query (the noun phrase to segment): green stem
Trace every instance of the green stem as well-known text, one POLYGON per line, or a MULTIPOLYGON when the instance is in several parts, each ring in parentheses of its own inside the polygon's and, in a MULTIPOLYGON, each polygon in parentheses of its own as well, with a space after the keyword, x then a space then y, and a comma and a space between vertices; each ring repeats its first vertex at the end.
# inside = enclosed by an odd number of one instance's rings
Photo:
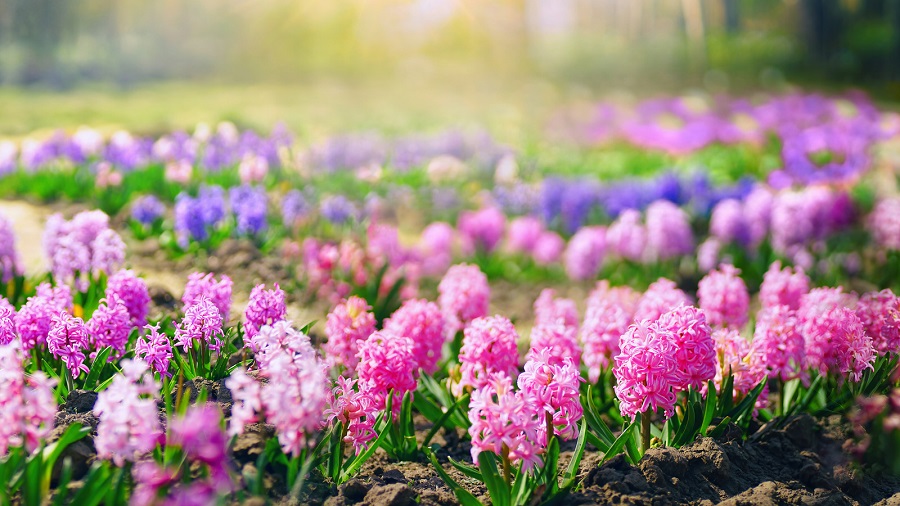
POLYGON ((547 435, 546 442, 546 447, 549 448, 551 442, 555 435, 552 413, 547 412, 545 415, 545 419, 547 435))
POLYGON ((184 378, 184 374, 182 370, 179 370, 179 374, 178 379, 176 394, 175 410, 178 411, 179 407, 180 407, 183 393, 184 378))
POLYGON ((511 476, 511 466, 509 456, 509 447, 504 443, 502 447, 502 463, 504 478, 508 486, 512 484, 511 476))
POLYGON ((651 410, 649 409, 641 414, 641 429, 642 451, 644 453, 648 450, 650 446, 651 432, 651 422, 650 418, 651 414, 651 410))

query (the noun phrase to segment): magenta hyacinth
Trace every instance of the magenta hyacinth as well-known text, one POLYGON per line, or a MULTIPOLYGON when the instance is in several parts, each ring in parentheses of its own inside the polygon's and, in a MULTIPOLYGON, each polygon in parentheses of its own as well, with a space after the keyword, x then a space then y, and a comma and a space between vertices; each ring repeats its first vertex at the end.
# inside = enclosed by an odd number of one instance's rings
MULTIPOLYGON (((523 372, 518 377, 517 382, 519 389, 525 393, 526 397, 551 419, 555 434, 564 439, 572 439, 578 436, 578 423, 584 414, 580 400, 579 385, 583 380, 580 375, 578 364, 570 358, 566 358, 562 364, 557 364, 550 350, 546 348, 532 354, 532 358, 525 363, 523 372)), ((547 425, 539 431, 543 434, 543 441, 547 439, 547 425)))
POLYGON ((865 293, 860 299, 857 305, 856 312, 865 327, 867 335, 872 338, 874 347, 879 354, 900 354, 900 298, 888 289, 877 292, 865 293))
POLYGON ((8 345, 17 339, 15 324, 15 311, 10 307, 0 306, 0 346, 8 345))
POLYGON ((119 467, 126 461, 136 461, 139 457, 152 451, 163 439, 164 435, 160 421, 156 398, 160 386, 154 382, 146 363, 138 360, 122 360, 122 373, 116 375, 108 388, 99 393, 93 412, 100 418, 96 437, 94 441, 99 457, 103 459, 112 459, 119 467))
POLYGON ((94 312, 91 318, 86 325, 94 349, 98 351, 106 347, 112 347, 113 351, 109 359, 122 356, 128 343, 130 333, 133 327, 131 317, 124 303, 114 295, 113 298, 101 300, 99 307, 94 312))
POLYGON ((727 327, 740 330, 747 323, 749 316, 749 293, 745 283, 739 276, 740 270, 731 265, 723 265, 718 270, 710 272, 699 283, 697 295, 700 307, 706 315, 708 323, 714 327, 727 327))
POLYGON ((762 309, 757 315, 753 339, 751 343, 754 364, 767 370, 769 378, 776 378, 787 381, 797 378, 805 378, 806 353, 804 339, 799 330, 797 318, 794 312, 786 305, 777 305, 762 309))
POLYGON ((461 349, 459 354, 460 368, 460 381, 452 385, 456 395, 460 395, 465 387, 479 388, 485 385, 491 375, 498 372, 514 378, 518 370, 519 360, 517 342, 519 337, 513 324, 507 319, 501 316, 477 318, 466 328, 461 349))
POLYGON ((338 421, 343 424, 346 430, 345 443, 352 444, 356 453, 359 454, 368 448, 370 442, 377 437, 374 427, 378 412, 375 401, 369 392, 354 389, 357 381, 338 376, 337 384, 332 390, 329 406, 325 413, 327 422, 338 421))
POLYGON ((570 239, 564 254, 564 259, 566 272, 570 279, 578 281, 595 278, 599 272, 605 256, 607 247, 606 229, 602 227, 585 226, 578 230, 570 239))
POLYGON ((54 358, 61 359, 66 365, 73 377, 78 377, 81 372, 88 372, 89 368, 84 364, 85 358, 85 352, 89 346, 89 336, 84 321, 80 318, 72 316, 64 312, 60 312, 52 318, 51 324, 47 339, 48 350, 53 354, 54 358))
POLYGON ((558 261, 564 252, 566 245, 565 240, 557 233, 551 231, 547 231, 541 234, 532 251, 532 257, 536 264, 544 266, 550 265, 558 261))
POLYGON ((815 319, 807 321, 805 326, 806 354, 810 368, 818 369, 820 373, 844 374, 857 383, 866 369, 872 370, 875 357, 875 352, 871 338, 865 332, 864 326, 854 311, 845 307, 834 307, 815 319))
POLYGON ((48 283, 41 283, 36 288, 36 296, 41 297, 51 305, 56 308, 63 311, 71 311, 73 307, 73 300, 71 290, 67 285, 61 285, 53 286, 48 283))
POLYGON ((440 276, 448 269, 452 262, 455 229, 446 222, 436 222, 428 225, 422 232, 416 248, 416 252, 420 258, 422 274, 429 276, 440 276))
POLYGON ((617 384, 614 388, 615 393, 620 402, 620 411, 623 417, 634 419, 637 414, 653 410, 663 410, 667 418, 673 416, 677 390, 685 382, 679 370, 676 354, 675 336, 656 322, 645 319, 631 325, 619 342, 620 352, 615 358, 615 365, 613 369, 617 384))
POLYGON ((375 322, 374 313, 368 312, 371 308, 365 300, 356 296, 352 296, 346 300, 340 303, 327 315, 325 330, 327 341, 323 347, 328 363, 333 367, 342 366, 348 376, 354 372, 359 361, 358 354, 359 344, 375 332, 375 322))
POLYGON ((606 234, 606 242, 611 253, 623 259, 641 263, 644 258, 647 244, 647 230, 641 222, 641 213, 633 209, 627 209, 621 213, 609 227, 606 234))
POLYGON ((210 350, 217 351, 221 348, 223 334, 223 317, 211 300, 202 296, 196 303, 187 307, 184 316, 176 327, 174 337, 176 344, 186 352, 195 346, 195 342, 205 344, 210 350))
POLYGON ((57 409, 54 395, 55 379, 49 379, 42 370, 26 375, 23 365, 23 353, 15 342, 9 345, 0 346, 0 457, 7 455, 10 448, 24 447, 29 453, 40 447, 42 441, 48 437, 53 428, 57 409))
POLYGON ((684 390, 690 387, 698 390, 705 386, 707 381, 714 378, 717 361, 715 344, 711 336, 712 331, 707 322, 704 312, 693 306, 680 306, 662 315, 658 321, 659 327, 671 333, 674 337, 676 363, 682 379, 682 383, 678 384, 678 389, 684 390))
POLYGON ((658 200, 649 205, 646 211, 646 223, 648 238, 648 257, 658 261, 691 254, 694 249, 694 238, 687 213, 671 202, 664 200, 658 200))
POLYGON ((490 297, 490 287, 484 273, 476 265, 459 264, 451 267, 444 276, 438 287, 439 296, 438 302, 444 315, 445 325, 445 338, 451 338, 475 319, 487 315, 490 297))
POLYGON ((583 360, 588 369, 588 375, 591 382, 597 382, 603 369, 609 368, 612 358, 619 353, 619 341, 621 336, 626 333, 632 321, 632 313, 628 306, 616 298, 612 297, 590 297, 581 329, 581 337, 583 349, 583 360))
POLYGON ((49 296, 53 291, 47 284, 42 295, 42 284, 38 289, 37 295, 30 297, 14 316, 16 331, 21 339, 23 350, 28 352, 33 348, 45 345, 53 317, 61 311, 65 311, 69 307, 63 307, 61 301, 54 299, 49 296))
POLYGON ((170 423, 170 437, 166 444, 181 448, 192 470, 199 464, 206 465, 205 478, 195 481, 180 491, 168 491, 175 497, 182 496, 181 502, 189 503, 195 501, 210 504, 215 502, 203 498, 210 497, 214 499, 219 495, 232 491, 233 485, 230 478, 228 451, 229 439, 222 427, 222 414, 218 406, 208 403, 190 406, 184 415, 175 417, 170 423))
POLYGON ((472 391, 469 406, 469 419, 472 424, 468 430, 472 443, 471 453, 473 462, 477 463, 479 454, 483 451, 490 451, 501 457, 506 449, 511 465, 516 466, 521 465, 524 471, 530 471, 541 463, 540 456, 543 451, 543 443, 546 439, 540 432, 546 427, 543 414, 525 392, 514 390, 511 378, 501 372, 494 372, 484 378, 483 384, 472 391))
POLYGON ((204 297, 210 300, 220 313, 224 321, 228 321, 232 297, 232 289, 233 283, 229 276, 223 274, 217 282, 212 273, 205 273, 195 272, 190 274, 184 290, 182 301, 185 307, 192 306, 204 297))
POLYGON ((736 243, 742 246, 746 246, 749 242, 750 238, 749 227, 744 217, 742 203, 735 199, 726 199, 716 204, 712 211, 709 228, 710 234, 725 244, 736 243))
POLYGON ((777 261, 770 266, 763 279, 759 294, 760 303, 765 308, 772 308, 776 306, 783 305, 793 310, 797 310, 800 306, 801 297, 810 291, 810 281, 802 268, 798 267, 793 270, 789 267, 781 268, 781 263, 777 261))
POLYGON ((514 218, 510 223, 508 229, 506 243, 509 251, 515 253, 531 254, 538 243, 545 230, 541 221, 537 218, 530 216, 514 218))
POLYGON ((399 413, 404 395, 408 392, 415 392, 417 385, 418 362, 413 352, 414 343, 412 339, 385 331, 376 331, 360 344, 358 354, 360 361, 357 368, 360 390, 372 396, 377 409, 385 410, 388 397, 393 390, 392 408, 395 418, 399 413))
POLYGON ((171 346, 171 342, 166 334, 159 332, 159 322, 155 325, 146 325, 144 328, 144 333, 138 335, 135 345, 135 355, 145 361, 154 372, 166 377, 172 377, 168 370, 169 363, 173 356, 171 346))
POLYGON ((251 291, 248 304, 244 314, 245 322, 244 329, 248 341, 252 339, 263 325, 270 324, 286 319, 286 313, 285 292, 275 283, 273 290, 266 290, 264 284, 257 285, 251 291))
POLYGON ((505 231, 506 219, 502 211, 494 207, 488 207, 478 211, 470 211, 461 213, 458 222, 458 228, 462 241, 462 245, 467 254, 479 253, 490 253, 496 248, 505 231))
POLYGON ((560 323, 566 326, 577 328, 579 323, 579 317, 576 305, 572 299, 557 297, 554 289, 543 289, 533 304, 533 308, 535 316, 535 325, 554 324, 560 323))
POLYGON ((442 350, 445 339, 443 334, 444 320, 440 308, 434 303, 423 299, 417 300, 408 300, 384 322, 383 328, 387 332, 412 339, 413 343, 413 352, 419 367, 428 374, 433 374, 437 369, 438 363, 442 356, 442 350))
POLYGON ((105 294, 107 299, 118 298, 125 306, 131 318, 132 326, 141 327, 147 324, 146 320, 151 300, 147 286, 143 279, 137 277, 132 270, 121 270, 109 278, 105 294))
POLYGON ((712 337, 715 343, 718 357, 718 365, 714 382, 720 394, 724 379, 728 374, 732 374, 734 395, 735 399, 748 393, 767 376, 767 370, 752 358, 753 351, 749 342, 741 336, 736 329, 720 328, 713 331, 712 337))
POLYGON ((634 314, 634 321, 639 321, 645 319, 653 321, 657 319, 663 314, 683 305, 690 305, 691 301, 685 293, 677 287, 673 281, 663 278, 661 278, 650 285, 638 301, 634 314))
POLYGON ((550 356, 549 361, 555 365, 562 365, 569 359, 578 367, 581 362, 581 351, 578 341, 578 328, 564 324, 563 322, 558 321, 554 323, 544 323, 536 325, 532 328, 530 336, 530 348, 525 360, 530 360, 536 357, 538 353, 545 352, 550 356))

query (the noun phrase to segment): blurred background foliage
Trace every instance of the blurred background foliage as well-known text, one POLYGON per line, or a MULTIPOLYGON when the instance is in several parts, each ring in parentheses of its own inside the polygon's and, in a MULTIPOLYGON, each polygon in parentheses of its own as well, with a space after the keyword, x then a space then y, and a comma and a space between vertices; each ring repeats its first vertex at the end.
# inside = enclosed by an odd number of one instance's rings
MULTIPOLYGON (((245 121, 261 123, 278 114, 275 98, 308 106, 317 100, 367 102, 355 111, 363 125, 372 114, 390 118, 389 104, 403 103, 417 111, 418 95, 434 95, 448 113, 434 113, 423 99, 414 123, 463 116, 468 103, 481 110, 483 102, 453 97, 464 95, 502 96, 536 108, 561 91, 569 98, 617 89, 647 95, 698 87, 713 94, 775 89, 792 82, 821 88, 861 86, 879 98, 900 99, 900 0, 194 0, 0 0, 0 87, 0 106, 10 118, 0 120, 0 130, 14 134, 43 124, 17 104, 29 98, 29 107, 41 110, 40 96, 53 93, 45 108, 88 121, 99 106, 104 112, 103 120, 117 121, 118 115, 144 114, 150 125, 169 126, 168 116, 193 121, 192 110, 226 102, 220 114, 242 116, 241 104, 267 97, 245 121), (127 93, 137 112, 120 112, 116 92, 127 93), (77 91, 70 104, 56 91, 77 91), (357 91, 374 90, 381 102, 357 91), (177 106, 158 107, 168 97, 177 106), (289 95, 300 90, 308 96, 292 99, 289 95)), ((502 122, 517 119, 515 111, 494 111, 502 122)))

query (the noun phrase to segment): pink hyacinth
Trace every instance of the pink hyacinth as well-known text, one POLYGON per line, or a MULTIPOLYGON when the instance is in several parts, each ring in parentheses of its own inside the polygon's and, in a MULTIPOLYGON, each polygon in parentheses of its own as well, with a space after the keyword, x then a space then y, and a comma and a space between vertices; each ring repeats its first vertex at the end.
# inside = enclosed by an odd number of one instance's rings
POLYGON ((749 316, 749 293, 745 283, 739 276, 740 270, 731 265, 723 265, 717 271, 713 271, 706 275, 699 283, 697 295, 699 300, 699 305, 706 315, 708 323, 714 327, 725 327, 740 329, 747 323, 749 316))
POLYGON ((82 372, 88 372, 89 368, 84 364, 85 358, 85 351, 89 345, 89 336, 84 321, 80 318, 74 317, 64 312, 61 312, 53 317, 47 339, 48 350, 53 354, 54 358, 61 359, 66 365, 73 377, 77 377, 82 372))
POLYGON ((5 346, 16 340, 17 336, 15 326, 15 311, 9 307, 0 307, 0 346, 5 346))
POLYGON ((617 384, 614 388, 615 393, 620 402, 620 411, 622 416, 634 419, 638 413, 663 409, 667 418, 673 416, 677 389, 685 382, 679 371, 676 353, 675 336, 656 322, 645 319, 631 325, 619 342, 620 352, 615 358, 615 365, 613 369, 617 384))
POLYGON ((328 361, 332 367, 341 366, 345 369, 345 373, 349 375, 354 372, 359 361, 358 354, 359 344, 375 332, 375 319, 370 307, 364 299, 352 296, 346 300, 340 303, 328 314, 325 327, 325 333, 327 340, 323 347, 328 361))
POLYGON ((71 311, 73 307, 73 300, 71 290, 67 285, 61 285, 53 286, 48 283, 41 283, 36 288, 36 296, 40 297, 56 308, 62 311, 71 311))
POLYGON ((733 379, 733 394, 735 399, 748 393, 766 377, 767 370, 753 359, 751 344, 745 339, 735 329, 721 328, 713 332, 712 337, 715 343, 718 357, 718 365, 714 380, 717 390, 721 393, 725 377, 731 373, 733 379))
MULTIPOLYGON (((582 381, 577 363, 570 359, 565 359, 562 364, 557 364, 550 350, 546 348, 532 354, 532 358, 525 363, 524 370, 518 377, 517 382, 519 388, 534 405, 547 416, 551 417, 554 433, 564 439, 572 439, 578 436, 578 421, 583 417, 583 409, 580 402, 579 385, 582 381)), ((547 441, 547 425, 539 431, 544 434, 542 440, 547 441)))
POLYGON ((232 297, 232 289, 233 283, 229 276, 223 274, 217 282, 212 273, 205 273, 195 272, 190 274, 182 297, 182 301, 185 307, 191 306, 195 304, 202 298, 208 298, 219 311, 224 321, 228 321, 232 297))
POLYGON ((563 253, 566 245, 565 240, 557 233, 550 231, 543 232, 534 246, 532 256, 536 264, 544 266, 553 264, 559 260, 563 253))
POLYGON ((857 305, 856 312, 863 324, 867 333, 873 340, 873 344, 878 354, 900 354, 900 298, 888 289, 877 292, 865 293, 860 299, 857 305))
POLYGON ((264 284, 260 284, 254 287, 251 291, 248 304, 244 314, 245 319, 245 323, 244 327, 247 340, 251 340, 259 332, 259 328, 267 324, 271 324, 286 318, 286 312, 285 293, 275 282, 274 289, 270 290, 266 290, 264 284))
POLYGON ((765 238, 769 231, 771 219, 771 213, 774 197, 771 191, 764 186, 757 186, 751 193, 744 198, 743 205, 743 211, 748 233, 748 248, 752 248, 757 247, 765 238))
POLYGON ((460 395, 465 387, 478 388, 484 386, 490 375, 497 371, 513 378, 518 370, 519 361, 517 343, 519 337, 513 324, 507 319, 501 316, 477 318, 465 329, 462 346, 459 354, 460 368, 460 381, 453 384, 454 393, 460 395))
POLYGON ((598 381, 602 370, 609 367, 612 357, 619 353, 619 339, 627 330, 632 321, 632 314, 627 305, 612 297, 590 297, 581 329, 582 346, 584 350, 583 357, 584 362, 588 369, 590 381, 594 383, 598 381))
POLYGON ((91 244, 90 249, 92 254, 91 261, 91 267, 95 276, 102 274, 109 275, 119 270, 123 265, 125 258, 125 244, 117 232, 111 229, 107 228, 98 233, 96 237, 91 244))
POLYGON ((449 267, 452 262, 455 229, 446 222, 436 222, 428 225, 422 232, 416 248, 416 252, 420 258, 422 274, 429 276, 438 276, 443 274, 449 267))
POLYGON ((377 436, 374 427, 378 412, 375 401, 369 392, 354 389, 357 381, 342 377, 338 377, 336 386, 332 390, 329 406, 325 413, 327 422, 338 421, 343 424, 346 431, 344 442, 352 444, 357 455, 361 453, 368 448, 368 444, 377 436))
POLYGON ((384 322, 383 328, 387 332, 412 339, 413 343, 413 352, 419 368, 432 375, 437 369, 438 363, 442 356, 444 321, 441 309, 434 303, 420 298, 420 300, 408 300, 384 322))
POLYGON ((697 247, 697 264, 700 272, 708 272, 716 268, 720 262, 720 256, 722 248, 722 243, 714 237, 709 237, 697 247))
MULTIPOLYGON (((259 366, 267 381, 260 390, 260 399, 265 412, 267 422, 275 425, 279 441, 284 452, 296 457, 304 449, 308 447, 310 435, 319 430, 324 420, 324 415, 327 404, 329 389, 326 365, 310 347, 299 353, 281 348, 278 352, 270 353, 267 361, 259 366)), ((288 341, 305 348, 301 338, 288 341)), ((266 325, 257 337, 263 336, 270 327, 266 325)), ((288 322, 276 322, 275 327, 284 327, 288 322)))
POLYGON ((170 423, 170 437, 166 444, 181 448, 187 460, 195 466, 199 463, 208 465, 209 480, 220 485, 223 490, 230 487, 230 479, 228 471, 228 451, 229 439, 222 427, 222 414, 218 406, 208 403, 190 406, 184 415, 175 417, 170 423))
POLYGON ((853 310, 845 307, 835 307, 813 320, 807 322, 805 326, 806 352, 810 367, 817 370, 821 373, 844 374, 857 383, 866 369, 872 370, 875 357, 875 353, 871 337, 867 336, 862 323, 853 310))
POLYGON ((677 287, 673 281, 663 278, 661 278, 650 285, 638 301, 634 314, 634 321, 639 321, 645 319, 653 321, 657 319, 663 314, 683 305, 690 305, 691 301, 685 293, 677 287))
POLYGON ((249 376, 243 368, 238 368, 226 379, 225 384, 231 394, 233 401, 231 416, 228 428, 229 435, 234 436, 242 433, 246 425, 257 422, 257 414, 264 413, 260 396, 261 386, 260 382, 249 376))
POLYGON ((253 340, 252 347, 256 349, 255 358, 261 370, 266 370, 271 362, 282 360, 282 356, 292 357, 301 356, 314 356, 316 353, 308 336, 293 328, 290 321, 283 320, 270 325, 263 326, 253 340))
POLYGON ((418 362, 413 352, 414 343, 412 339, 385 331, 376 331, 360 344, 358 355, 360 360, 357 368, 360 390, 372 396, 377 410, 385 410, 388 397, 393 390, 392 407, 394 417, 399 415, 403 397, 406 393, 415 391, 417 383, 418 362))
POLYGON ((689 386, 699 390, 710 380, 714 378, 717 363, 716 348, 711 335, 712 331, 707 322, 704 312, 693 306, 680 306, 662 315, 658 321, 659 327, 669 332, 674 336, 675 352, 675 358, 682 380, 677 386, 679 390, 686 390, 689 386))
POLYGON ((890 250, 900 250, 900 198, 895 197, 884 199, 878 202, 870 215, 868 219, 868 227, 876 243, 883 248, 890 250))
POLYGON ((541 463, 540 457, 545 439, 541 434, 545 426, 543 414, 524 391, 514 391, 512 381, 506 374, 495 372, 484 378, 484 384, 472 391, 469 406, 469 419, 472 424, 468 430, 472 443, 471 453, 473 462, 477 463, 479 454, 483 451, 488 451, 500 456, 506 451, 512 466, 522 466, 523 470, 530 471, 541 463))
POLYGON ((530 348, 525 360, 533 360, 538 353, 545 352, 550 356, 550 362, 557 366, 563 364, 568 360, 572 361, 576 366, 580 366, 581 360, 581 351, 578 341, 578 328, 566 325, 562 322, 558 321, 554 323, 544 323, 534 326, 531 331, 530 340, 530 348))
POLYGON ((96 437, 94 441, 99 458, 111 459, 120 467, 126 461, 136 461, 138 457, 152 451, 163 439, 164 435, 160 422, 156 399, 160 386, 154 382, 146 363, 138 360, 122 360, 122 372, 114 377, 110 386, 99 394, 93 410, 99 419, 96 437))
POLYGON ((487 315, 490 296, 490 287, 484 273, 476 265, 459 264, 451 267, 444 276, 438 287, 439 296, 438 302, 444 315, 445 323, 445 338, 451 338, 475 319, 487 315))
POLYGON ((131 317, 124 303, 114 295, 110 300, 103 299, 86 325, 94 349, 98 351, 106 347, 112 347, 113 351, 110 356, 111 360, 124 354, 133 327, 131 317))
POLYGON ((40 447, 42 441, 48 437, 53 428, 56 411, 55 397, 53 392, 56 380, 50 379, 40 370, 26 376, 23 365, 23 355, 17 343, 0 347, 0 457, 5 456, 12 447, 24 447, 29 453, 40 447))
POLYGON ((611 253, 627 260, 639 262, 644 259, 647 242, 647 230, 641 222, 641 213, 633 209, 627 209, 621 213, 609 227, 606 236, 607 244, 611 253))
POLYGON ((568 326, 577 328, 579 321, 578 311, 575 302, 571 299, 556 297, 556 292, 552 289, 543 289, 533 304, 533 308, 535 316, 535 325, 554 324, 558 323, 568 326))
POLYGON ((463 249, 467 254, 492 252, 496 247, 504 233, 506 225, 505 215, 498 209, 494 207, 490 207, 474 212, 469 211, 461 213, 457 227, 461 236, 463 249))
POLYGON ((159 322, 155 325, 146 325, 144 328, 145 332, 137 337, 135 344, 135 356, 140 358, 146 362, 153 371, 165 377, 171 377, 171 373, 168 372, 169 363, 173 356, 170 342, 168 336, 164 333, 159 332, 159 322))
POLYGON ((795 313, 787 305, 778 305, 762 309, 757 315, 753 339, 751 345, 754 365, 767 369, 769 378, 777 378, 783 381, 787 381, 797 378, 805 378, 805 364, 806 360, 805 343, 802 335, 799 330, 798 323, 795 313))
POLYGON ((45 345, 53 317, 62 311, 68 310, 68 306, 63 306, 64 301, 52 297, 54 290, 49 285, 43 284, 38 287, 36 295, 29 298, 14 316, 16 331, 20 337, 24 351, 29 351, 34 348, 45 345))
POLYGON ((518 253, 531 254, 538 243, 544 231, 544 226, 540 220, 531 216, 526 216, 513 219, 509 224, 506 242, 509 252, 518 253))
POLYGON ((196 303, 187 307, 184 316, 175 329, 174 340, 186 352, 195 346, 195 342, 205 344, 210 350, 219 351, 222 345, 223 329, 223 317, 211 300, 202 296, 196 303))
POLYGON ((570 279, 577 281, 595 278, 599 273, 606 251, 607 246, 606 229, 602 227, 585 226, 578 230, 570 239, 564 254, 565 269, 570 279))
POLYGON ((3 216, 0 216, 0 282, 7 283, 16 276, 20 276, 23 273, 22 266, 16 247, 16 239, 12 222, 3 216))
POLYGON ((710 234, 725 244, 736 243, 742 246, 746 246, 750 240, 749 228, 743 214, 743 206, 737 199, 724 199, 715 205, 712 211, 709 228, 710 234))
POLYGON ((687 214, 673 203, 665 200, 658 200, 649 205, 646 211, 646 222, 648 238, 647 248, 648 252, 648 257, 656 261, 665 260, 683 255, 691 254, 694 249, 694 237, 687 214))
POLYGON ((137 277, 132 270, 121 270, 109 278, 105 294, 106 299, 116 298, 122 301, 130 316, 132 326, 142 327, 146 324, 146 320, 151 300, 147 286, 143 279, 137 277))
POLYGON ((799 266, 792 271, 790 267, 781 268, 781 263, 777 261, 770 266, 763 279, 759 294, 760 303, 765 308, 772 308, 776 306, 783 305, 793 310, 797 310, 800 306, 801 297, 809 292, 810 280, 799 266))

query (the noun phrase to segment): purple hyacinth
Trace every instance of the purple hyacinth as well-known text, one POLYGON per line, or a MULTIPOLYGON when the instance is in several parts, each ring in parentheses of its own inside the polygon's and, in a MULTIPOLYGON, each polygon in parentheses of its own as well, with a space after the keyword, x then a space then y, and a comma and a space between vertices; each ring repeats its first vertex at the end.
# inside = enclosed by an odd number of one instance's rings
POLYGON ((219 311, 223 319, 227 321, 229 316, 232 297, 232 289, 233 283, 229 276, 223 274, 217 282, 212 273, 205 273, 195 272, 190 274, 182 297, 182 301, 185 307, 196 304, 202 298, 208 298, 219 311))
POLYGON ((461 213, 458 223, 458 228, 463 244, 463 249, 470 254, 477 252, 484 253, 490 253, 496 247, 503 235, 506 225, 506 219, 501 211, 493 207, 489 207, 478 211, 461 213))
POLYGON ((94 349, 99 351, 106 347, 110 347, 114 350, 109 359, 120 357, 124 354, 132 328, 131 318, 125 304, 118 297, 114 296, 109 299, 103 299, 86 325, 94 349))
POLYGON ((219 311, 210 299, 202 296, 197 302, 187 307, 184 317, 176 328, 174 338, 177 344, 186 352, 195 346, 194 342, 204 343, 212 350, 216 351, 220 350, 222 343, 221 338, 223 334, 223 319, 219 311))
POLYGON ((583 227, 571 238, 565 251, 565 265, 568 276, 574 280, 585 280, 595 277, 599 272, 606 250, 606 229, 602 227, 583 227))
POLYGON ((294 189, 286 193, 282 199, 281 206, 282 216, 285 226, 290 227, 295 225, 302 219, 308 216, 312 208, 306 198, 301 191, 294 189))
POLYGON ((267 211, 268 199, 264 188, 260 186, 241 185, 230 189, 229 194, 231 201, 231 206, 235 217, 237 233, 248 235, 258 235, 266 230, 268 226, 267 219, 267 211))
POLYGON ((135 200, 131 207, 131 218, 141 224, 147 226, 151 225, 161 218, 165 211, 165 205, 154 195, 146 195, 140 197, 135 200))
POLYGON ((285 292, 275 282, 274 289, 270 290, 266 290, 264 284, 260 284, 253 288, 250 294, 248 305, 244 314, 246 322, 245 325, 246 336, 245 340, 250 340, 258 334, 260 328, 265 325, 269 325, 287 318, 286 317, 285 292))
POLYGON ((133 271, 129 270, 121 270, 109 278, 105 294, 107 299, 116 298, 120 299, 127 309, 133 326, 142 327, 146 324, 146 318, 151 300, 147 286, 143 279, 137 277, 133 271))
POLYGON ((336 225, 342 225, 356 218, 358 214, 358 209, 352 202, 342 195, 338 195, 324 198, 320 205, 320 212, 323 217, 330 222, 336 225))
POLYGON ((170 377, 172 375, 168 371, 169 362, 172 356, 171 344, 167 335, 163 333, 159 332, 159 324, 154 325, 147 325, 143 328, 146 332, 143 335, 139 335, 135 344, 135 355, 143 359, 150 367, 155 372, 161 375, 170 377))
POLYGON ((63 312, 60 312, 52 317, 47 339, 48 348, 55 358, 62 360, 75 378, 82 372, 88 372, 89 368, 84 364, 86 351, 89 345, 89 338, 86 326, 83 320, 63 312))
POLYGON ((683 255, 692 254, 694 247, 694 239, 687 214, 671 202, 660 200, 649 205, 646 214, 646 222, 648 237, 648 247, 651 257, 657 260, 664 260, 683 255))
POLYGON ((16 339, 15 316, 15 312, 11 305, 2 305, 2 301, 8 303, 5 298, 0 301, 0 346, 8 345, 16 339))

